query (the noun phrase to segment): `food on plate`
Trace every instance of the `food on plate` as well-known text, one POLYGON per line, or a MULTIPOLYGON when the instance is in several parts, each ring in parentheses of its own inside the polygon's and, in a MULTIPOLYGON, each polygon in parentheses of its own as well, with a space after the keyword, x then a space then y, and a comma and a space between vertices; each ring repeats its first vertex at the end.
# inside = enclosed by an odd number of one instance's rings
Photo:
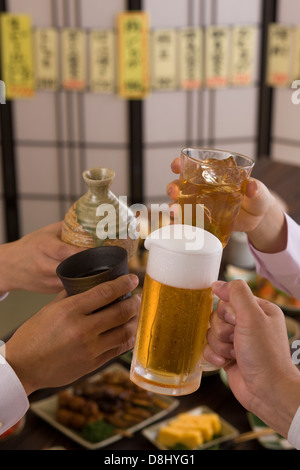
POLYGON ((95 422, 91 422, 86 425, 83 429, 82 436, 88 441, 94 443, 104 440, 114 435, 115 434, 115 430, 113 426, 108 423, 104 421, 99 421, 95 422))
POLYGON ((196 447, 203 444, 203 439, 201 433, 195 430, 188 430, 190 429, 183 430, 179 428, 174 428, 166 426, 160 430, 158 441, 166 447, 171 449, 178 446, 182 445, 189 449, 197 448, 196 447))
POLYGON ((134 384, 130 380, 127 371, 118 370, 116 371, 104 371, 99 377, 94 380, 85 380, 59 393, 58 398, 58 404, 56 412, 56 418, 61 424, 81 433, 84 438, 91 442, 98 442, 114 434, 123 433, 127 429, 151 417, 157 412, 170 406, 158 396, 150 392, 145 391, 134 384))
POLYGON ((160 428, 158 436, 158 441, 167 448, 178 448, 181 446, 189 449, 193 449, 215 438, 221 431, 221 424, 218 415, 214 413, 205 413, 198 415, 193 415, 186 413, 180 413, 175 419, 170 421, 167 425, 160 428))
POLYGON ((272 285, 270 281, 262 277, 257 276, 254 281, 250 282, 249 283, 250 288, 256 296, 270 301, 279 305, 283 307, 291 307, 300 308, 300 301, 294 298, 288 294, 277 288, 272 285))

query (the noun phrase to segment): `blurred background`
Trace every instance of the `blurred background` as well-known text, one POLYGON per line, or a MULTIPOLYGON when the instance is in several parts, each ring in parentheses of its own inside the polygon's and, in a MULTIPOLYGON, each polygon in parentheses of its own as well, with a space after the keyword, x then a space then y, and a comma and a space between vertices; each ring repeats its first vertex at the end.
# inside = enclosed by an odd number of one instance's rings
POLYGON ((91 93, 88 89, 82 92, 66 91, 49 92, 37 91, 32 99, 15 99, 8 103, 11 108, 11 120, 3 112, 5 107, 1 106, 1 117, 9 120, 1 126, 8 131, 2 145, 10 146, 4 150, 6 160, 2 166, 0 194, 0 243, 18 237, 62 218, 69 207, 86 189, 81 176, 83 170, 96 166, 107 166, 116 170, 116 177, 113 188, 117 195, 125 195, 134 202, 161 202, 167 200, 165 192, 167 183, 174 178, 170 170, 170 164, 173 158, 179 155, 182 147, 189 145, 216 147, 244 153, 255 159, 265 155, 275 160, 299 163, 299 135, 300 107, 291 104, 291 86, 272 89, 266 86, 264 78, 266 63, 266 26, 273 21, 290 25, 300 25, 300 3, 296 0, 283 1, 241 0, 154 0, 135 1, 114 0, 9 0, 0 2, 8 12, 31 15, 33 28, 49 28, 77 27, 88 31, 93 28, 115 30, 117 14, 130 8, 136 10, 140 8, 149 13, 150 27, 154 30, 216 25, 228 26, 239 25, 255 26, 257 33, 254 61, 254 79, 252 85, 241 87, 228 86, 218 89, 182 90, 178 87, 172 90, 150 90, 149 96, 137 104, 119 97, 117 93, 91 93))
POLYGON ((112 189, 116 195, 127 195, 129 203, 142 202, 147 204, 168 201, 166 186, 174 177, 170 169, 171 162, 185 146, 201 146, 221 148, 246 154, 256 160, 264 158, 300 165, 300 141, 299 137, 300 107, 292 103, 291 83, 278 86, 269 86, 266 81, 268 54, 268 27, 273 23, 300 27, 300 4, 298 0, 101 0, 0 0, 1 12, 30 15, 34 28, 80 28, 87 33, 93 29, 116 31, 116 18, 119 13, 128 10, 141 10, 149 14, 150 31, 167 29, 178 31, 182 28, 193 27, 207 28, 212 25, 232 28, 236 26, 250 26, 255 28, 253 67, 253 80, 245 86, 234 86, 230 84, 220 87, 185 90, 177 84, 171 89, 151 89, 148 96, 140 100, 133 100, 120 97, 117 89, 109 93, 94 93, 87 87, 82 92, 66 90, 61 87, 55 92, 36 90, 33 98, 8 100, 6 105, 0 105, 1 130, 0 203, 0 243, 11 241, 41 227, 62 219, 72 203, 87 190, 82 178, 83 170, 97 166, 113 168, 117 173, 112 189))

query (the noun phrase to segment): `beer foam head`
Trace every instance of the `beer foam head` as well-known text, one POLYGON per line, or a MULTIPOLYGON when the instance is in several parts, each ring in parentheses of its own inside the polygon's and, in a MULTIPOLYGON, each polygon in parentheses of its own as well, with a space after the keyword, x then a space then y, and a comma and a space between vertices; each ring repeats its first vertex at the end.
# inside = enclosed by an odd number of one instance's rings
POLYGON ((149 250, 147 269, 147 273, 151 278, 169 286, 188 289, 204 289, 210 287, 212 283, 218 279, 219 272, 223 249, 220 241, 212 234, 198 227, 194 227, 187 225, 172 225, 161 228, 150 234, 145 241, 145 248, 149 250))

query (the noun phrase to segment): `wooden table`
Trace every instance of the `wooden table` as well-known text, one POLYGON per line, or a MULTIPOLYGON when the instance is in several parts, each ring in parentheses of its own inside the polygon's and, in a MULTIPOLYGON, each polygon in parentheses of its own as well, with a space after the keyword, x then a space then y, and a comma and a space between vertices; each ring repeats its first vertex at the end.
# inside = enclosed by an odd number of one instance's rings
MULTIPOLYGON (((180 405, 169 417, 179 412, 188 410, 201 405, 208 406, 237 428, 242 433, 250 430, 246 411, 237 401, 230 390, 221 380, 219 373, 203 376, 199 390, 193 394, 179 398, 180 405)), ((259 179, 286 201, 291 216, 300 224, 300 168, 263 160, 257 163, 253 172, 253 176, 259 179)), ((13 437, 5 442, 0 443, 0 450, 37 450, 61 445, 67 449, 82 449, 81 447, 42 420, 29 410, 26 416, 26 424, 20 435, 13 437)), ((155 447, 139 432, 132 438, 125 438, 118 442, 107 447, 105 451, 124 450, 139 450, 154 451, 155 447)), ((234 449, 245 449, 260 450, 264 449, 256 439, 245 443, 235 445, 234 449)), ((34 402, 56 392, 56 390, 47 390, 37 392, 30 397, 30 401, 34 402)))

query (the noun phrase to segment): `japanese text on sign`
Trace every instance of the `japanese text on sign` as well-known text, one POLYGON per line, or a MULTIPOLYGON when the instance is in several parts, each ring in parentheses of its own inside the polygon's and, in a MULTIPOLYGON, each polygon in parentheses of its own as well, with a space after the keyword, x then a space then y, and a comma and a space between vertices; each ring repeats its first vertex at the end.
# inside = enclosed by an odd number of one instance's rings
POLYGON ((207 28, 206 35, 207 46, 206 51, 206 84, 208 88, 226 87, 228 84, 229 50, 229 28, 225 27, 212 26, 212 27, 207 28))
POLYGON ((286 86, 291 80, 291 65, 293 46, 293 36, 294 27, 276 24, 272 24, 269 28, 268 64, 267 83, 270 86, 286 86))
POLYGON ((174 90, 177 86, 177 72, 176 49, 176 32, 173 30, 157 30, 152 33, 152 88, 155 90, 174 90))
POLYGON ((119 95, 128 99, 143 99, 149 92, 150 87, 149 70, 149 25, 148 14, 141 12, 131 12, 129 13, 123 13, 118 16, 118 40, 119 72, 119 95))
POLYGON ((83 91, 85 88, 87 83, 86 76, 86 36, 85 32, 79 29, 64 29, 62 32, 62 60, 63 82, 63 86, 65 90, 83 91))
POLYGON ((201 28, 187 28, 179 31, 180 55, 180 87, 183 89, 192 90, 201 88, 203 81, 203 33, 201 28))
POLYGON ((295 31, 295 55, 293 79, 295 80, 299 80, 300 78, 300 27, 297 27, 295 31))
POLYGON ((35 87, 34 80, 34 69, 31 20, 29 16, 25 15, 14 15, 3 13, 1 16, 1 42, 3 78, 6 86, 6 96, 8 99, 19 98, 27 98, 33 96, 35 87))
POLYGON ((254 55, 255 47, 256 29, 253 27, 235 27, 233 30, 233 53, 231 71, 231 83, 234 85, 249 85, 253 83, 254 75, 254 55))
POLYGON ((93 30, 90 34, 90 90, 95 93, 113 93, 115 90, 115 78, 116 74, 115 65, 115 35, 113 31, 105 30, 107 31, 93 30))
POLYGON ((59 87, 58 49, 58 32, 54 29, 51 28, 47 29, 37 29, 35 32, 35 55, 36 85, 38 89, 46 91, 57 91, 59 87))

